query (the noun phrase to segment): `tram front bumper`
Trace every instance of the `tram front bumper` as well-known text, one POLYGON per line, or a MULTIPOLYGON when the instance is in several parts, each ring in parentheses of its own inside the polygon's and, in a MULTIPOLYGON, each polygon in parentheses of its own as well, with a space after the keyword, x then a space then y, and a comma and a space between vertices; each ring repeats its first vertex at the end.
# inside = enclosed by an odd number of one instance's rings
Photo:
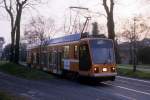
POLYGON ((118 74, 116 73, 96 73, 91 76, 93 77, 107 77, 116 76, 118 74))

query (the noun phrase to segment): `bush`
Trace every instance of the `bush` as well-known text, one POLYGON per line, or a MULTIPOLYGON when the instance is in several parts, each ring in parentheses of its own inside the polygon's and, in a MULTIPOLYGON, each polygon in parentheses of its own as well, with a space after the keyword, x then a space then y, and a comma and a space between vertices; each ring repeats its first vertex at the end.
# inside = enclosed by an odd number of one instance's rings
POLYGON ((143 64, 150 64, 150 47, 145 47, 140 49, 139 48, 138 54, 138 58, 139 62, 141 62, 143 64))

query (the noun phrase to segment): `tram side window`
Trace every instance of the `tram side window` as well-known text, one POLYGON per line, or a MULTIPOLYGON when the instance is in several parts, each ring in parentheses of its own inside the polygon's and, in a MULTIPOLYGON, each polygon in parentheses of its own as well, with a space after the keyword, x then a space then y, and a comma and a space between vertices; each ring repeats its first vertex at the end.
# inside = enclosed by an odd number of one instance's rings
POLYGON ((49 53, 49 64, 52 64, 52 53, 49 53))
POLYGON ((47 61, 47 57, 46 53, 42 53, 41 58, 42 58, 41 61, 42 64, 47 64, 48 62, 47 61))
POLYGON ((37 53, 36 58, 36 63, 39 64, 39 53, 37 53))
POLYGON ((78 46, 76 44, 74 47, 74 58, 77 59, 79 55, 78 52, 78 46))
POLYGON ((31 57, 31 64, 33 64, 34 56, 32 52, 31 57))
POLYGON ((49 52, 49 67, 54 67, 56 63, 56 55, 55 57, 56 53, 55 52, 51 52, 50 54, 49 52))
POLYGON ((69 58, 69 46, 64 46, 64 58, 69 58))
POLYGON ((34 53, 33 59, 33 63, 36 64, 36 53, 34 53))
POLYGON ((45 54, 41 53, 41 64, 44 64, 44 55, 45 54))

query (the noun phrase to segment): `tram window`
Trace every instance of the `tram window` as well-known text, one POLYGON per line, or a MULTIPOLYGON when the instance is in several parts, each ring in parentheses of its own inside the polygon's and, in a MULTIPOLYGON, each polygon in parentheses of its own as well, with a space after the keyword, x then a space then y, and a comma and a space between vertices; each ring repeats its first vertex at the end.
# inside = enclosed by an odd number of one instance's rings
POLYGON ((43 54, 42 52, 41 54, 41 58, 40 61, 41 59, 41 64, 44 64, 43 57, 44 59, 43 54))
POLYGON ((52 64, 52 53, 49 53, 49 63, 52 64))
POLYGON ((74 58, 78 58, 78 46, 76 44, 74 47, 74 58))
POLYGON ((69 46, 64 46, 64 58, 69 58, 69 46))
POLYGON ((42 60, 41 58, 41 63, 43 64, 47 64, 48 62, 47 61, 47 57, 46 53, 42 53, 41 56, 42 60))
POLYGON ((79 54, 80 52, 79 61, 79 69, 82 70, 89 70, 91 65, 90 55, 88 45, 87 44, 83 44, 81 45, 80 46, 80 50, 79 54))
POLYGON ((39 64, 39 53, 37 53, 36 58, 36 63, 39 64))
POLYGON ((33 64, 34 56, 32 52, 31 57, 31 64, 33 64))
POLYGON ((47 57, 48 57, 46 53, 44 53, 44 64, 47 65, 48 64, 48 60, 47 57))
POLYGON ((34 53, 33 59, 33 63, 36 64, 36 53, 34 53))

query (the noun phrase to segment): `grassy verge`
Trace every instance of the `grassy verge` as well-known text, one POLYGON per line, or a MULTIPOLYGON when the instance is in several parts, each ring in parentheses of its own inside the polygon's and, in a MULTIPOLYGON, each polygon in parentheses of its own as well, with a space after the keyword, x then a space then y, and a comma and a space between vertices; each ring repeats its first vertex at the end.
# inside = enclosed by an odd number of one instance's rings
POLYGON ((128 67, 132 67, 132 65, 130 64, 118 64, 118 66, 128 67))
POLYGON ((4 63, 6 64, 1 64, 0 67, 0 71, 13 75, 15 75, 15 76, 24 78, 29 79, 39 80, 44 79, 49 79, 53 77, 54 76, 52 76, 49 74, 42 71, 36 70, 37 69, 32 69, 25 67, 23 67, 23 66, 11 63, 4 63))
POLYGON ((130 77, 144 79, 150 79, 150 72, 138 71, 138 70, 135 72, 134 72, 130 69, 118 68, 118 75, 130 77))
POLYGON ((15 96, 9 93, 10 92, 6 92, 2 91, 4 92, 0 91, 0 100, 29 100, 25 97, 21 96, 15 96))

